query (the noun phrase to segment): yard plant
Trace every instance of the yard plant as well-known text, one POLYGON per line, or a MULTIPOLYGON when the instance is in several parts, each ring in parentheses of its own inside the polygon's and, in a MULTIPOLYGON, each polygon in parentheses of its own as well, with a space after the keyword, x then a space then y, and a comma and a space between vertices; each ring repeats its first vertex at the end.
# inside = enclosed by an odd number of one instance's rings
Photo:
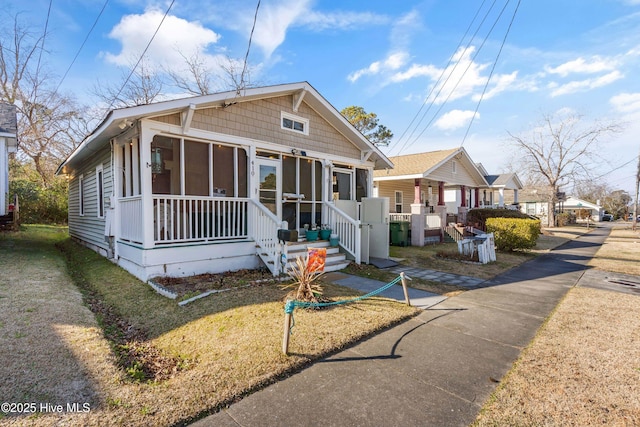
POLYGON ((536 246, 537 239, 541 232, 540 224, 539 220, 515 218, 489 218, 486 222, 486 228, 488 233, 494 233, 496 248, 502 251, 529 250, 536 246))

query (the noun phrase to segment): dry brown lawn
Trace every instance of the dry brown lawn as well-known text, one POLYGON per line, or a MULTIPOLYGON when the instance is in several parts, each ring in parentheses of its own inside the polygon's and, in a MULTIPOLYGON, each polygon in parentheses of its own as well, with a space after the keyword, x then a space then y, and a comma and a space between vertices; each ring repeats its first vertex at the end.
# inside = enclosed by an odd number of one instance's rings
MULTIPOLYGON (((486 404, 474 425, 479 426, 587 426, 597 425, 618 426, 639 426, 640 420, 640 295, 621 293, 580 287, 571 289, 559 305, 486 404)), ((640 233, 623 228, 613 229, 611 235, 590 263, 593 267, 610 271, 638 274, 640 263, 640 233)))
MULTIPOLYGON (((416 309, 387 299, 373 298, 350 306, 312 311, 300 309, 295 311, 295 327, 287 357, 281 352, 284 315, 282 300, 287 291, 275 284, 254 286, 201 299, 184 307, 155 293, 151 288, 91 251, 73 244, 55 228, 31 227, 25 232, 0 235, 0 351, 0 395, 4 402, 35 403, 34 413, 0 413, 0 424, 32 426, 67 425, 102 425, 153 426, 174 425, 230 403, 236 399, 372 333, 416 314, 416 309), (65 269, 65 260, 52 244, 60 241, 71 254, 72 272, 82 287, 99 293, 104 303, 120 314, 130 328, 144 331, 148 337, 147 344, 159 352, 182 361, 184 366, 168 380, 152 382, 135 382, 116 362, 116 357, 96 318, 83 302, 83 296, 65 269), (83 413, 68 412, 67 403, 90 409, 83 413), (50 412, 55 405, 62 405, 62 414, 50 412)), ((358 296, 354 290, 327 284, 324 295, 337 300, 358 296)))

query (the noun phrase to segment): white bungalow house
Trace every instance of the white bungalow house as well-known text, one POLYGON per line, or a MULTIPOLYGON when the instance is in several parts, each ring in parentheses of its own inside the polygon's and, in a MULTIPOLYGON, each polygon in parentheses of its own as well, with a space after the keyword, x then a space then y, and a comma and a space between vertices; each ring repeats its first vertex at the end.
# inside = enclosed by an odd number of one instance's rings
MULTIPOLYGON (((411 214, 426 214, 426 220, 424 225, 426 239, 433 240, 442 236, 442 231, 448 223, 466 222, 466 213, 470 208, 485 207, 486 201, 481 194, 481 190, 490 188, 484 176, 463 147, 453 149, 390 157, 394 165, 394 169, 375 170, 374 175, 374 196, 390 198, 390 219, 411 220, 411 214)), ((415 233, 418 224, 412 224, 412 244, 420 245, 422 232, 415 233)))
POLYGON ((9 190, 9 154, 17 151, 17 124, 16 109, 15 105, 0 103, 0 222, 5 221, 10 221, 9 217, 10 213, 8 208, 11 201, 8 200, 9 190))
POLYGON ((586 215, 588 215, 590 221, 601 221, 606 210, 601 206, 569 195, 566 200, 556 205, 556 210, 564 212, 572 213, 576 216, 576 220, 580 222, 586 222, 586 215))
POLYGON ((113 110, 106 118, 59 167, 58 172, 69 176, 69 232, 73 238, 109 258, 142 280, 157 276, 179 276, 266 266, 275 274, 280 273, 288 248, 277 239, 279 229, 302 230, 306 224, 328 225, 339 236, 341 253, 357 262, 361 262, 362 248, 360 223, 357 213, 347 214, 336 206, 336 200, 356 204, 371 197, 373 171, 392 168, 392 163, 307 82, 301 82, 213 94, 113 110))
POLYGON ((476 165, 483 174, 490 188, 482 189, 482 199, 481 204, 485 207, 494 207, 499 208, 510 207, 517 207, 519 204, 518 191, 523 189, 523 185, 517 174, 513 172, 509 173, 494 175, 490 175, 480 163, 476 165))

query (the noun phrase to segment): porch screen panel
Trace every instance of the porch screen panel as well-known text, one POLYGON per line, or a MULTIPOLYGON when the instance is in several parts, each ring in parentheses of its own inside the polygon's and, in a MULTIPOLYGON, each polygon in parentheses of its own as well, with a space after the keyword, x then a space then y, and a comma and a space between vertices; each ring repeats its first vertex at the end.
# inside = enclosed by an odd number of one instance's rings
POLYGON ((248 186, 247 163, 247 155, 245 150, 237 147, 237 174, 236 174, 238 182, 238 193, 237 197, 248 197, 248 186))
POLYGON ((184 147, 185 169, 185 195, 209 196, 209 144, 185 140, 184 147))
POLYGON ((235 172, 233 167, 234 163, 234 149, 231 147, 219 145, 213 145, 213 195, 223 197, 234 197, 234 186, 235 172))
POLYGON ((296 163, 297 165, 297 159, 294 157, 283 157, 282 164, 282 193, 288 193, 297 194, 297 182, 298 180, 296 163))
POLYGON ((338 172, 334 172, 334 176, 336 177, 336 183, 334 186, 334 198, 341 200, 352 200, 351 189, 351 174, 347 173, 338 172))
POLYGON ((322 201, 322 176, 323 168, 321 162, 317 161, 314 161, 314 165, 315 173, 314 177, 315 191, 315 196, 314 201, 322 201))
POLYGON ((359 203, 363 197, 368 197, 367 190, 368 192, 368 170, 364 169, 356 169, 356 199, 359 203))
POLYGON ((312 214, 313 212, 313 202, 314 198, 313 187, 313 161, 309 159, 300 159, 299 168, 299 193, 304 195, 306 197, 300 201, 300 226, 304 226, 304 224, 310 224, 315 222, 318 224, 312 214))
POLYGON ((157 172, 152 174, 152 192, 155 194, 166 194, 181 195, 181 165, 180 148, 181 142, 179 139, 156 135, 153 140, 151 146, 152 156, 156 156, 159 163, 157 167, 157 172))

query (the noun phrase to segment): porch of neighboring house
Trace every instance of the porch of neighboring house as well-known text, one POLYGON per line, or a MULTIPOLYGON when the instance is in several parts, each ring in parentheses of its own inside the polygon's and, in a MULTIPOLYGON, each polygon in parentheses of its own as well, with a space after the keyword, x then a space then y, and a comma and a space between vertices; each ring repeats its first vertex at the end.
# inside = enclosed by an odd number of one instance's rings
POLYGON ((464 185, 449 184, 443 181, 434 181, 427 179, 416 179, 412 180, 396 180, 390 185, 383 181, 378 183, 377 194, 387 194, 393 191, 393 202, 390 207, 389 222, 408 222, 409 232, 408 239, 411 245, 418 246, 462 239, 465 234, 466 218, 468 211, 474 208, 491 208, 495 206, 482 197, 486 195, 479 187, 469 188, 464 185))
POLYGON ((113 249, 115 256, 139 277, 147 278, 159 275, 180 275, 218 263, 228 270, 265 266, 275 275, 282 273, 309 247, 327 247, 327 271, 338 270, 347 266, 350 260, 361 263, 361 223, 358 211, 348 214, 337 207, 335 200, 359 200, 367 196, 370 170, 309 157, 299 152, 262 151, 249 147, 204 143, 187 139, 156 135, 150 145, 141 148, 137 138, 117 145, 114 151, 114 163, 123 173, 115 176, 114 188, 119 189, 113 208, 107 210, 109 235, 114 236, 113 249), (310 243, 304 237, 304 229, 323 225, 338 236, 339 245, 330 248, 329 239, 310 243), (287 242, 278 240, 278 230, 288 230, 300 238, 287 242), (151 174, 140 173, 140 164, 151 167, 151 174))

